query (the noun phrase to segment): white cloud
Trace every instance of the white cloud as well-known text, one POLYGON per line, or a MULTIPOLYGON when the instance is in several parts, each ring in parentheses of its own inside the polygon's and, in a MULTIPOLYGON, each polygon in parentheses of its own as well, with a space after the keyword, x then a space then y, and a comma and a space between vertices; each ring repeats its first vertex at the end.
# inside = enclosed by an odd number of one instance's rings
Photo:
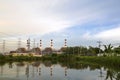
POLYGON ((75 0, 76 1, 68 0, 47 0, 9 0, 3 0, 5 1, 0 1, 0 32, 11 33, 16 33, 29 34, 33 33, 32 34, 38 33, 36 34, 45 34, 51 32, 52 32, 77 25, 80 24, 78 25, 91 21, 98 20, 98 22, 105 20, 106 16, 111 10, 109 9, 116 10, 115 12, 120 10, 116 9, 110 7, 113 6, 114 3, 111 1, 109 1, 109 5, 106 0, 103 5, 103 3, 102 1, 96 2, 93 0, 91 1, 87 0, 83 1, 75 0))
POLYGON ((116 27, 115 25, 115 27, 111 29, 103 30, 101 32, 99 31, 95 33, 91 31, 89 31, 84 34, 83 34, 82 38, 88 40, 96 40, 109 41, 119 41, 120 39, 120 25, 116 27))
MULTIPOLYGON (((22 38, 26 39, 26 37, 28 38, 29 36, 33 38, 37 36, 37 40, 40 35, 40 37, 53 32, 56 34, 56 33, 62 31, 56 36, 56 40, 58 40, 62 37, 59 37, 59 35, 63 35, 66 39, 67 35, 70 35, 70 38, 74 41, 76 36, 77 37, 81 35, 79 34, 77 34, 76 29, 72 28, 74 30, 70 30, 74 32, 67 32, 67 34, 65 34, 65 28, 73 27, 77 25, 78 26, 79 25, 80 26, 85 23, 94 23, 100 26, 101 26, 107 23, 108 25, 111 21, 111 24, 115 22, 116 23, 120 22, 120 17, 119 1, 107 0, 103 1, 89 0, 47 0, 0 0, 0 32, 1 32, 9 34, 10 35, 3 34, 0 33, 0 40, 2 36, 4 40, 5 39, 11 39, 11 35, 20 35, 20 38, 22 34, 23 35, 22 38)), ((111 39, 109 40, 116 39, 120 39, 117 37, 120 37, 119 35, 120 27, 104 31, 101 32, 98 30, 96 35, 91 29, 94 27, 91 26, 91 28, 89 31, 82 31, 86 33, 87 34, 83 35, 83 41, 86 39, 90 40, 99 39, 111 39)), ((82 38, 80 36, 81 40, 82 42, 82 38)), ((48 38, 49 34, 48 36, 45 36, 48 38)), ((79 30, 80 31, 81 33, 81 30, 79 30)), ((19 37, 14 37, 17 38, 19 37)))
POLYGON ((19 1, 14 0, 12 1, 2 1, 2 3, 0 3, 0 4, 2 7, 1 9, 0 7, 0 12, 2 12, 0 16, 0 27, 1 25, 0 30, 2 32, 9 33, 13 32, 11 33, 18 33, 35 34, 33 33, 43 34, 59 30, 69 27, 72 25, 72 24, 73 23, 68 20, 64 20, 64 18, 60 16, 55 13, 54 14, 54 10, 53 8, 65 2, 63 1, 64 2, 56 0, 51 1, 47 0, 36 0, 32 1, 34 0, 29 1, 25 0, 17 0, 19 1))
POLYGON ((100 32, 99 33, 94 35, 93 37, 96 38, 104 40, 111 40, 109 41, 114 40, 112 41, 120 40, 120 26, 112 29, 111 29, 100 32))

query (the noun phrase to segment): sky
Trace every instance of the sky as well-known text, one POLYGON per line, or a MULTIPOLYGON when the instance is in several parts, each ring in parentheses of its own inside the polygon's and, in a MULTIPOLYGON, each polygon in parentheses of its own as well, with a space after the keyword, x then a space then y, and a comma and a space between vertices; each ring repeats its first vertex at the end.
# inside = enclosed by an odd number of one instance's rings
POLYGON ((36 44, 40 42, 39 41, 41 38, 43 42, 43 47, 46 47, 50 45, 50 39, 53 39, 54 47, 57 48, 64 46, 64 39, 67 39, 67 45, 70 46, 78 46, 82 45, 87 46, 98 46, 97 41, 101 40, 103 44, 110 43, 119 43, 120 41, 120 4, 119 6, 120 0, 0 0, 0 48, 2 48, 2 44, 4 39, 6 42, 6 47, 9 48, 9 46, 15 45, 17 46, 18 39, 20 38, 23 46, 27 45, 25 44, 27 39, 30 38, 33 43, 34 38, 36 40, 36 44))

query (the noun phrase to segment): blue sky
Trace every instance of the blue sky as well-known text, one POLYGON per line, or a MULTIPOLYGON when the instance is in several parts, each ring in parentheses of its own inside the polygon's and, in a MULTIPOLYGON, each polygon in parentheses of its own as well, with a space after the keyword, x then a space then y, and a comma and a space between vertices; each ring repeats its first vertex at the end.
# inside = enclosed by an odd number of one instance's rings
POLYGON ((0 0, 0 33, 0 40, 2 44, 2 40, 7 40, 8 42, 12 41, 16 41, 15 45, 20 37, 23 42, 23 46, 24 44, 26 39, 31 38, 31 40, 36 39, 37 44, 41 38, 43 41, 44 47, 49 46, 50 40, 51 39, 55 40, 54 41, 54 47, 59 48, 64 45, 64 38, 68 39, 68 46, 76 46, 83 45, 87 46, 89 45, 94 46, 98 46, 97 45, 96 41, 101 40, 104 44, 109 43, 118 43, 120 39, 120 4, 119 6, 120 0, 0 0))

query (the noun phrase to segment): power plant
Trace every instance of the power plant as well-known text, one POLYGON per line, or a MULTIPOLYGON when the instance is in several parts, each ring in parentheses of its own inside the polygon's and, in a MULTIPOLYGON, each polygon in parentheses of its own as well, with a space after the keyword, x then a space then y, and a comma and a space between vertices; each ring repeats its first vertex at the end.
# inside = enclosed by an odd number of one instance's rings
MULTIPOLYGON (((18 46, 16 50, 12 50, 8 53, 6 54, 12 54, 19 55, 23 54, 21 55, 27 55, 28 53, 36 55, 43 55, 48 54, 55 53, 59 54, 62 53, 63 50, 67 48, 67 39, 64 39, 64 44, 61 48, 56 50, 54 47, 53 43, 54 45, 54 43, 53 39, 50 39, 50 41, 48 45, 48 47, 43 48, 43 44, 42 41, 43 43, 42 39, 39 40, 39 44, 38 42, 36 47, 36 40, 34 40, 36 39, 32 40, 29 38, 25 41, 27 42, 23 44, 26 44, 26 47, 20 46, 22 45, 22 41, 20 37, 18 40, 18 42, 17 46, 18 46)), ((5 54, 6 50, 5 52, 6 45, 5 44, 5 39, 3 42, 3 46, 2 50, 3 52, 1 53, 5 54)))

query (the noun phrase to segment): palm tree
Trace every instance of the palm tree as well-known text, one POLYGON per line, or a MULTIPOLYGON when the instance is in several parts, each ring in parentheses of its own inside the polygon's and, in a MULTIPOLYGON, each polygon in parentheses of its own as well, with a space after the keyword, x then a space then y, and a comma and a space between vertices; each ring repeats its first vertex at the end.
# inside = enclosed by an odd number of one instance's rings
POLYGON ((105 50, 103 51, 106 53, 112 53, 113 52, 112 48, 114 47, 110 44, 108 45, 104 45, 105 50))
POLYGON ((111 70, 107 70, 107 74, 105 80, 108 80, 110 77, 110 80, 113 80, 113 71, 111 70))

